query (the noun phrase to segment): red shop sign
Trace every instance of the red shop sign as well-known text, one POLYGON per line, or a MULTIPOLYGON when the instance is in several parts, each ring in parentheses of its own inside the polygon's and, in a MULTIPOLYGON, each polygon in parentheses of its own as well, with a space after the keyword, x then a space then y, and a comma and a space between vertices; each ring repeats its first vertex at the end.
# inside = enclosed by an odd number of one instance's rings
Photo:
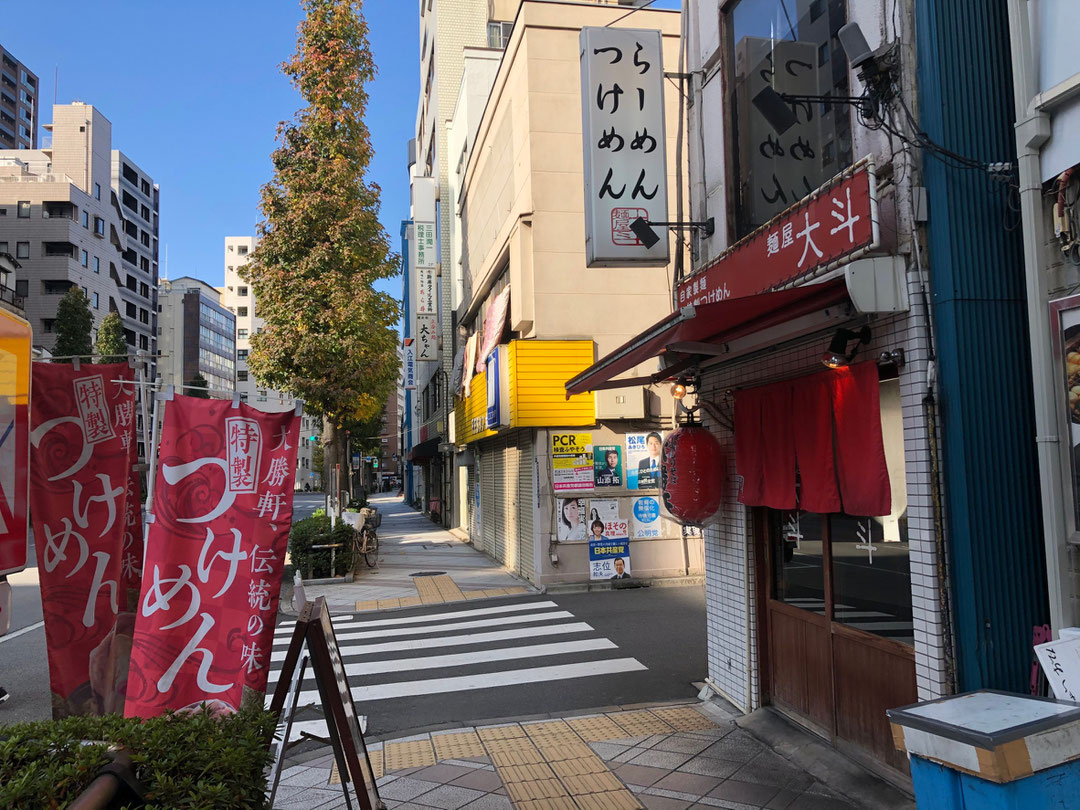
POLYGON ((817 270, 878 246, 879 236, 875 176, 872 162, 865 160, 856 165, 851 172, 834 179, 732 246, 706 268, 678 284, 678 303, 680 307, 690 304, 713 303, 730 298, 740 298, 772 290, 812 273, 817 270))

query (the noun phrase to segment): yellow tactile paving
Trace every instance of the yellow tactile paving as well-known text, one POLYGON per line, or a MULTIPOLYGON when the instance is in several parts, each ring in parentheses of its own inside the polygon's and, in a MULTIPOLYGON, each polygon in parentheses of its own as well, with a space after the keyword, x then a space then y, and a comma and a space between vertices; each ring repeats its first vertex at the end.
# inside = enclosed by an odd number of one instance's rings
POLYGON ((577 807, 583 810, 637 810, 643 806, 629 790, 622 789, 615 791, 601 793, 587 794, 574 797, 577 807))
POLYGON ((530 764, 502 767, 498 768, 498 774, 505 784, 527 782, 555 778, 556 775, 548 765, 541 763, 530 764))
POLYGON ((378 600, 366 600, 364 601, 357 601, 355 604, 355 611, 361 611, 374 610, 378 609, 378 600))
POLYGON ((528 748, 523 747, 518 749, 492 752, 490 756, 493 763, 497 768, 522 765, 543 763, 545 759, 542 753, 534 747, 528 748))
POLYGON ((581 738, 587 742, 597 742, 627 736, 624 730, 605 715, 572 718, 567 721, 573 730, 579 734, 581 738))
POLYGON ((506 595, 512 595, 524 593, 528 592, 528 588, 521 586, 514 586, 516 587, 505 588, 504 590, 506 595))
POLYGON ((437 759, 456 759, 468 757, 484 757, 486 753, 480 739, 475 732, 466 732, 431 735, 437 759))
POLYGON ((616 791, 625 788, 621 781, 610 771, 605 770, 604 772, 572 776, 560 777, 563 784, 569 794, 576 797, 581 795, 616 791))
POLYGON ((704 715, 691 707, 674 707, 670 708, 650 709, 651 713, 656 715, 670 725, 677 731, 686 731, 707 730, 716 728, 716 724, 704 715))
POLYGON ((333 762, 331 768, 330 775, 328 784, 333 785, 340 785, 341 783, 340 773, 339 773, 336 762, 333 762))
POLYGON ((523 723, 521 727, 529 737, 542 736, 550 736, 556 733, 564 733, 573 736, 574 732, 568 724, 561 720, 555 720, 530 723, 523 723))
POLYGON ((626 731, 628 737, 672 733, 675 729, 658 716, 646 710, 634 711, 613 713, 608 715, 611 720, 626 731))
POLYGON ((551 761, 549 764, 559 778, 607 772, 609 770, 603 760, 594 755, 590 757, 582 757, 558 761, 551 761))
POLYGON ((483 593, 487 596, 500 596, 507 595, 507 591, 503 587, 498 589, 485 589, 483 593))
POLYGON ((403 597, 399 599, 400 607, 413 606, 417 606, 422 604, 421 600, 419 596, 412 596, 408 597, 403 597))
POLYGON ((465 597, 460 589, 449 575, 439 575, 432 578, 440 594, 446 602, 457 601, 462 601, 465 597))
POLYGON ((574 742, 563 742, 548 744, 541 742, 537 743, 537 747, 547 762, 552 763, 567 760, 587 757, 593 754, 592 749, 582 742, 576 741, 574 742))
POLYGON ((390 772, 410 768, 429 766, 435 764, 435 756, 431 741, 427 739, 402 742, 388 742, 385 746, 385 771, 390 772))
POLYGON ((561 797, 567 797, 568 793, 558 779, 552 777, 547 779, 524 782, 514 782, 506 784, 506 789, 511 799, 515 804, 519 802, 553 799, 561 797))
POLYGON ((485 597, 485 592, 482 590, 474 590, 472 591, 467 591, 463 592, 464 597, 468 600, 476 599, 485 597))
POLYGON ((486 743, 490 741, 514 739, 515 738, 526 738, 526 733, 520 725, 514 724, 513 725, 493 727, 483 727, 476 729, 480 739, 486 743))
POLYGON ((502 740, 498 740, 484 741, 484 745, 489 755, 500 753, 515 751, 530 751, 536 748, 532 741, 527 738, 513 738, 502 740))
POLYGON ((384 599, 378 600, 377 604, 379 610, 398 607, 400 606, 400 598, 393 598, 391 599, 384 599))
POLYGON ((375 780, 381 778, 384 774, 384 758, 383 751, 381 749, 368 752, 370 762, 375 780))
POLYGON ((515 810, 578 810, 578 806, 569 796, 538 800, 534 800, 514 803, 515 810))
POLYGON ((414 577, 413 582, 420 599, 423 604, 434 604, 443 603, 444 599, 432 577, 414 577))

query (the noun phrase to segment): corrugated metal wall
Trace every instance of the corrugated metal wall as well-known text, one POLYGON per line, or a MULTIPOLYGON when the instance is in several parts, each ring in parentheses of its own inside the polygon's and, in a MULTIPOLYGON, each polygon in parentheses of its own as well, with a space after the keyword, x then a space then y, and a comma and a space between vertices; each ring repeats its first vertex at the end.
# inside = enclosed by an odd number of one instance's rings
MULTIPOLYGON (((1038 486, 1020 228, 1006 229, 1010 217, 1002 184, 992 182, 982 172, 944 166, 940 161, 924 155, 924 181, 929 195, 928 251, 938 352, 948 547, 951 566, 960 691, 987 687, 1026 692, 1030 670, 1032 626, 1048 619, 1038 486)), ((963 155, 989 162, 1015 160, 1014 120, 1007 8, 1003 0, 916 0, 920 124, 933 140, 963 155)))
POLYGON ((534 511, 535 507, 534 484, 533 436, 531 431, 525 431, 518 440, 519 458, 519 473, 517 481, 518 536, 518 557, 516 571, 522 576, 531 581, 535 581, 534 549, 534 511))
POLYGON ((483 549, 488 555, 493 555, 496 543, 495 538, 495 519, 494 508, 496 488, 496 453, 489 443, 485 443, 480 455, 481 473, 480 479, 481 493, 481 531, 483 539, 483 549))

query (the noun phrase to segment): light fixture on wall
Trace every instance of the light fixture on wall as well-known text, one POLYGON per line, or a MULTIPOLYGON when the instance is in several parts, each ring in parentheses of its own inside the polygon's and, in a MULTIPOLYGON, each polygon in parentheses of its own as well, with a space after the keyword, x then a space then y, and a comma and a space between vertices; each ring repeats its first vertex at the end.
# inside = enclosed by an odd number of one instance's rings
POLYGON ((821 362, 827 367, 833 369, 846 368, 854 358, 859 346, 869 343, 871 332, 869 326, 864 325, 858 332, 843 328, 838 329, 832 338, 826 352, 822 355, 821 362), (857 341, 849 353, 848 346, 854 341, 857 341))
POLYGON ((903 348, 899 348, 891 351, 882 351, 877 359, 878 366, 893 366, 897 368, 903 367, 905 363, 905 352, 903 348))
POLYGON ((653 226, 675 228, 696 228, 701 229, 706 237, 713 235, 715 231, 715 221, 713 217, 701 222, 688 221, 684 222, 656 222, 647 220, 641 216, 630 223, 629 228, 641 243, 648 249, 652 247, 660 240, 660 236, 653 230, 653 226))
POLYGON ((671 392, 673 398, 681 401, 686 396, 687 390, 687 382, 686 378, 680 378, 672 385, 671 392))

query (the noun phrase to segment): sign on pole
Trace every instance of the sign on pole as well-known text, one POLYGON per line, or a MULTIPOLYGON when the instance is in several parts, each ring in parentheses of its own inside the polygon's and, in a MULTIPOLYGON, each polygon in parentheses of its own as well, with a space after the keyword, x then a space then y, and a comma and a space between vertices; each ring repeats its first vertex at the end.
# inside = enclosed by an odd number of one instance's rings
POLYGON ((656 228, 661 238, 648 249, 629 228, 638 217, 655 222, 668 221, 665 119, 661 33, 655 30, 585 27, 580 33, 587 267, 624 266, 661 266, 669 263, 669 241, 666 227, 656 228))
POLYGON ((416 361, 437 361, 437 347, 438 321, 435 316, 418 316, 416 320, 416 361))
POLYGON ((406 390, 416 390, 416 352, 415 339, 411 337, 403 338, 403 388, 406 390))

